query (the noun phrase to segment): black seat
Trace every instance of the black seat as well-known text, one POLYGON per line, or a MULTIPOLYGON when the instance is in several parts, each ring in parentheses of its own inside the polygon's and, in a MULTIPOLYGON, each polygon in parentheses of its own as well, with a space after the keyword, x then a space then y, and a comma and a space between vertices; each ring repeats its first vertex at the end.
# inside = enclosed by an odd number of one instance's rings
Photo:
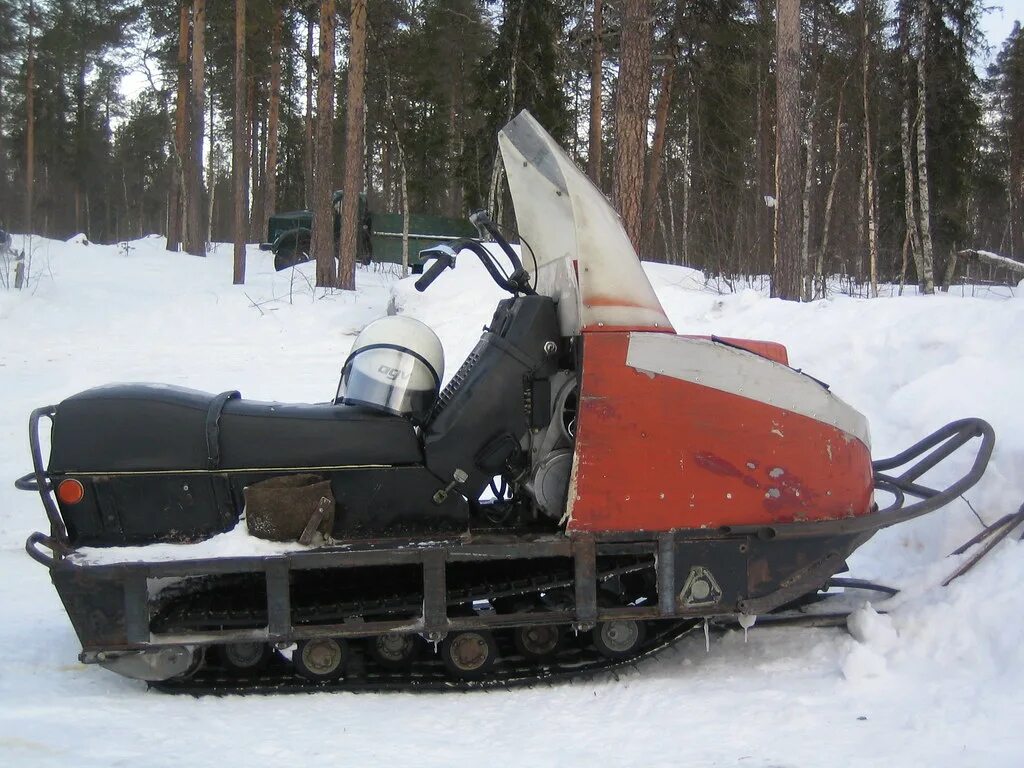
POLYGON ((283 404, 234 399, 225 403, 220 420, 221 465, 225 468, 302 467, 387 464, 420 464, 422 456, 418 438, 411 422, 403 417, 380 413, 364 407, 329 404, 283 404))
POLYGON ((316 405, 255 402, 168 385, 140 384, 115 384, 87 390, 61 401, 55 413, 49 471, 94 473, 160 470, 305 468, 376 464, 417 464, 423 459, 415 427, 404 418, 382 414, 358 407, 328 404, 316 405))

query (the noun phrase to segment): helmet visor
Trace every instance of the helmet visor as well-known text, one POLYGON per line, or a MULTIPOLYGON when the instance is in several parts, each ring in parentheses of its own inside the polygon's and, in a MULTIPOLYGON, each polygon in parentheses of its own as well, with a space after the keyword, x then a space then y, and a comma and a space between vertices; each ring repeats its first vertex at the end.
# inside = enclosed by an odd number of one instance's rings
POLYGON ((439 375, 424 358, 407 348, 382 344, 364 347, 352 353, 343 368, 336 401, 351 405, 364 405, 420 421, 425 418, 437 397, 440 385, 439 375))

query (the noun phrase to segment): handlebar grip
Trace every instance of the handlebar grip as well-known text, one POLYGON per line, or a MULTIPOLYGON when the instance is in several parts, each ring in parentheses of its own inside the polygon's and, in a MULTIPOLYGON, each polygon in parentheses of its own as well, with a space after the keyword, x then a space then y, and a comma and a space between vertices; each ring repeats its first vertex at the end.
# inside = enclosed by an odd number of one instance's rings
POLYGON ((436 258, 434 264, 415 282, 414 286, 417 291, 422 292, 447 268, 451 265, 451 257, 446 254, 442 254, 436 258))

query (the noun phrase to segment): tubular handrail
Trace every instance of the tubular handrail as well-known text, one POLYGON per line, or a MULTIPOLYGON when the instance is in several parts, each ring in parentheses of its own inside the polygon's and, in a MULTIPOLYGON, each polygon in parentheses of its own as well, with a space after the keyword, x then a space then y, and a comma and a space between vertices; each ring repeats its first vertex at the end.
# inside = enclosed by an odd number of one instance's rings
POLYGON ((44 467, 39 434, 39 422, 44 417, 52 419, 56 412, 56 406, 50 405, 33 410, 30 416, 29 427, 29 440, 34 472, 17 480, 14 485, 21 490, 33 490, 38 491, 51 526, 51 539, 61 544, 62 548, 67 544, 67 531, 59 510, 53 500, 51 483, 44 467))
POLYGON ((64 544, 40 532, 33 532, 26 541, 25 548, 28 555, 38 562, 51 569, 56 565, 57 561, 63 559, 70 551, 64 544), (38 549, 39 544, 51 550, 56 557, 47 555, 38 549))
POLYGON ((892 494, 896 497, 891 504, 876 514, 885 519, 879 527, 888 527, 926 514, 945 505, 976 484, 985 472, 994 447, 995 437, 993 428, 982 419, 970 418, 953 421, 894 456, 873 462, 875 488, 892 494), (981 442, 971 467, 964 475, 943 490, 936 489, 917 483, 919 478, 973 439, 981 437, 981 442), (899 475, 893 476, 887 471, 901 468, 907 464, 911 465, 899 475), (907 495, 921 500, 905 506, 907 495))

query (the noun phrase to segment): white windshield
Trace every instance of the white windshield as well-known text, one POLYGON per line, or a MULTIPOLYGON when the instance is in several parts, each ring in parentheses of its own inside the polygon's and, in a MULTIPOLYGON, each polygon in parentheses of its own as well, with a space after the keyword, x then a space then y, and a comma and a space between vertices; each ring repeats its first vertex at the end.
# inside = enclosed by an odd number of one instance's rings
POLYGON ((524 110, 499 132, 499 143, 514 205, 522 247, 522 262, 532 273, 536 259, 537 292, 557 299, 563 334, 573 336, 582 330, 625 329, 673 330, 616 213, 602 192, 590 181, 530 114, 524 110))

